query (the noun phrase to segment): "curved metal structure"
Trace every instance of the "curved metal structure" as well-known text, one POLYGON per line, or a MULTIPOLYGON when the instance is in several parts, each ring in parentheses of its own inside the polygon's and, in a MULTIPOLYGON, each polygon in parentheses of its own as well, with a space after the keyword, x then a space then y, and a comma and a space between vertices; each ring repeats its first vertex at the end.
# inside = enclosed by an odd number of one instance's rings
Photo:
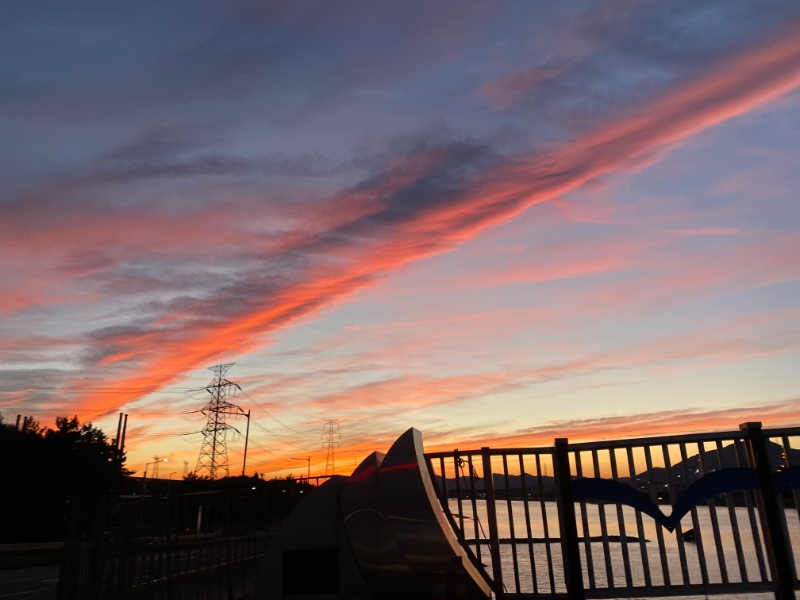
POLYGON ((442 593, 471 600, 484 600, 491 597, 491 588, 469 560, 444 515, 426 465, 420 432, 410 428, 395 442, 386 455, 376 452, 367 457, 349 478, 334 478, 310 495, 290 516, 272 542, 262 563, 252 595, 253 599, 295 597, 363 600, 440 599, 442 593))
POLYGON ((404 598, 404 582, 408 580, 411 574, 411 570, 395 539, 390 523, 383 509, 378 487, 378 472, 385 454, 376 452, 370 455, 357 467, 342 490, 339 501, 340 511, 350 545, 360 569, 362 575, 375 598, 398 599, 404 598))
MULTIPOLYGON (((473 599, 489 598, 491 594, 489 586, 472 564, 456 537, 443 512, 428 470, 424 455, 421 432, 412 428, 405 432, 393 445, 384 459, 378 474, 379 495, 383 503, 383 510, 389 522, 398 546, 410 569, 409 587, 416 583, 424 585, 430 581, 431 573, 442 572, 450 574, 462 564, 466 575, 466 598, 473 599)), ((413 593, 404 597, 424 597, 413 593)))

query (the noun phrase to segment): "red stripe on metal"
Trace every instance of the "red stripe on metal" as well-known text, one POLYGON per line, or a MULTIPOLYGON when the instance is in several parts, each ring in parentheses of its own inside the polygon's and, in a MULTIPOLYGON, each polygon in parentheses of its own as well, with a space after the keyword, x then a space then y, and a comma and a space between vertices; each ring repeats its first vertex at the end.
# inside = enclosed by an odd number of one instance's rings
POLYGON ((350 477, 350 481, 361 482, 366 480, 373 475, 377 471, 376 466, 372 465, 363 469, 364 470, 354 472, 350 477))
POLYGON ((410 470, 419 470, 419 465, 415 462, 411 463, 406 463, 385 467, 381 467, 380 472, 382 473, 395 471, 410 470))

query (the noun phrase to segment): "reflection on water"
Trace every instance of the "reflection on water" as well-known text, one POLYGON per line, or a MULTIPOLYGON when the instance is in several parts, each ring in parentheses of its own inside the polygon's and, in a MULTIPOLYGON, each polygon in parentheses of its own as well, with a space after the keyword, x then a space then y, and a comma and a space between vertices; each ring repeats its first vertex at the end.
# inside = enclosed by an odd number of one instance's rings
MULTIPOLYGON (((607 536, 626 536, 629 543, 593 541, 581 543, 584 585, 590 589, 590 578, 596 588, 620 588, 620 597, 626 597, 622 590, 630 587, 717 583, 767 581, 769 577, 757 518, 751 518, 746 507, 717 506, 713 512, 708 506, 697 508, 694 515, 686 515, 681 523, 684 532, 693 527, 696 538, 693 542, 683 541, 677 532, 670 533, 645 515, 637 522, 637 513, 633 508, 608 505, 604 508, 595 504, 587 504, 585 518, 576 504, 578 536, 602 536, 604 516, 607 536), (623 527, 619 526, 618 509, 622 515, 623 527), (630 541, 635 537, 646 541, 630 541)), ((539 540, 501 546, 501 560, 504 586, 508 592, 536 593, 565 592, 560 546, 557 540, 549 545, 539 540)), ((520 538, 547 539, 545 525, 551 540, 560 536, 555 502, 529 502, 528 507, 529 520, 525 514, 525 503, 512 500, 510 514, 507 501, 498 501, 497 506, 499 538, 520 538)), ((786 512, 792 547, 800 548, 800 522, 796 511, 792 509, 786 512)), ((467 499, 462 505, 466 537, 474 537, 473 505, 467 499)), ((478 537, 484 538, 488 531, 485 502, 477 501, 475 507, 479 523, 478 537)), ((728 594, 724 597, 751 600, 773 598, 773 593, 728 594)), ((480 545, 480 560, 492 574, 488 545, 480 545)), ((450 510, 458 515, 457 501, 450 500, 450 510)))

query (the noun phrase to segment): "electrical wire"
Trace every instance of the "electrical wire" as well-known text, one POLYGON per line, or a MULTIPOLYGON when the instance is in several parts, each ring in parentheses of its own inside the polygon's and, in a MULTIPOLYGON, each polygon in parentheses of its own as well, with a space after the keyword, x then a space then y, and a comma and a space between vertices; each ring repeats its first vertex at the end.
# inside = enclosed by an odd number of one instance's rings
POLYGON ((281 421, 276 417, 268 411, 251 396, 242 390, 241 393, 260 409, 266 415, 270 418, 277 422, 278 424, 292 432, 303 437, 311 438, 317 436, 303 433, 287 425, 281 421))
POLYGON ((95 387, 82 385, 80 389, 68 389, 57 386, 41 386, 31 387, 27 386, 23 389, 15 388, 6 388, 0 387, 0 393, 8 394, 13 393, 25 393, 39 391, 54 391, 66 394, 83 394, 89 391, 101 391, 109 393, 122 393, 140 391, 150 394, 163 393, 180 393, 195 392, 204 390, 206 388, 162 387, 154 390, 148 387, 95 387))
MULTIPOLYGON (((146 387, 83 386, 79 389, 71 390, 56 386, 25 387, 25 392, 38 392, 52 391, 61 394, 84 394, 88 391, 102 392, 108 394, 118 394, 136 392, 145 392, 149 394, 169 394, 182 393, 187 394, 204 391, 207 387, 186 388, 182 387, 163 387, 156 390, 146 387)), ((302 432, 286 424, 270 412, 254 398, 239 388, 240 395, 248 399, 269 418, 285 429, 302 438, 317 438, 316 434, 310 434, 302 432)), ((25 408, 26 405, 13 404, 0 407, 0 413, 4 410, 22 413, 30 411, 37 416, 63 416, 66 411, 42 411, 35 408, 25 408)), ((274 437, 282 443, 294 449, 309 452, 308 448, 301 447, 275 432, 264 427, 254 420, 253 424, 264 432, 274 437)), ((202 434, 202 430, 186 433, 163 433, 143 434, 143 437, 178 437, 187 443, 195 443, 187 437, 202 434)), ((101 407, 81 407, 82 414, 95 411, 102 413, 101 417, 111 416, 120 409, 110 410, 107 406, 101 407)), ((202 409, 178 412, 180 418, 189 421, 202 419, 202 409), (189 415, 198 415, 198 419, 189 415)), ((279 459, 280 456, 250 438, 250 443, 279 459)), ((0 387, 0 394, 19 393, 23 390, 0 387)), ((242 435, 236 428, 232 428, 238 435, 234 435, 233 442, 242 435)))
POLYGON ((271 431, 254 421, 253 424, 260 429, 266 433, 276 438, 283 443, 297 450, 300 450, 308 453, 309 449, 297 445, 285 439, 273 431, 271 431))
POLYGON ((266 452, 277 458, 281 458, 282 457, 271 450, 263 446, 251 439, 250 438, 249 443, 253 444, 257 447, 266 452))

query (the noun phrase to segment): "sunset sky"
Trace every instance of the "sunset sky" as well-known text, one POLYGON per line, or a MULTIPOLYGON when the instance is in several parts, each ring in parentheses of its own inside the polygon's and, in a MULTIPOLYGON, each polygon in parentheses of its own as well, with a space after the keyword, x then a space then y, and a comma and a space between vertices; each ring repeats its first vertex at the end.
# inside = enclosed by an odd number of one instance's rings
MULTIPOLYGON (((274 476, 305 473, 306 465, 289 458, 310 457, 312 474, 324 471, 323 423, 340 422, 337 469, 345 474, 371 450, 385 450, 407 427, 418 427, 430 449, 548 445, 556 436, 582 440, 735 428, 743 421, 800 426, 800 2, 539 2, 29 2, 0 2, 0 410, 8 422, 25 413, 51 426, 55 415, 75 414, 115 435, 118 412, 128 413, 128 466, 140 473, 155 454, 178 463, 161 477, 198 461, 206 391, 215 363, 236 363, 227 373, 244 391, 233 401, 253 414, 247 470, 274 476)), ((227 443, 233 474, 241 470, 243 435, 227 443)))

